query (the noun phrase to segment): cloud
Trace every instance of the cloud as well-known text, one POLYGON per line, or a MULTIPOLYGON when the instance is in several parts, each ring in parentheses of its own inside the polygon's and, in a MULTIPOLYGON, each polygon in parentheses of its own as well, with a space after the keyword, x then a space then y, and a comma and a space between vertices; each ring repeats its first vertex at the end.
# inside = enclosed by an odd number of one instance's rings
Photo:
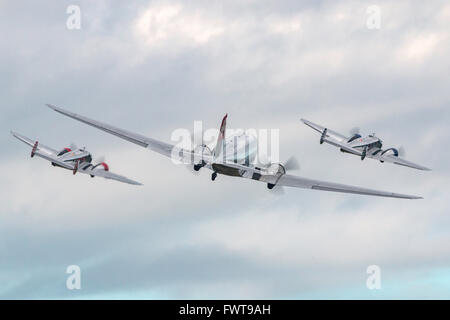
POLYGON ((381 30, 366 29, 366 5, 356 1, 328 2, 230 1, 225 5, 215 2, 139 1, 134 4, 81 1, 82 30, 70 31, 65 28, 65 5, 45 2, 32 11, 23 11, 16 3, 2 3, 2 11, 12 18, 0 20, 0 27, 10 34, 0 45, 2 110, 1 126, 6 130, 0 138, 2 166, 0 170, 0 297, 5 298, 105 298, 109 297, 192 298, 412 298, 447 297, 448 287, 448 220, 449 156, 443 147, 450 142, 448 126, 449 6, 443 2, 381 2, 381 30), (156 154, 59 115, 42 105, 50 102, 86 115, 169 143, 174 128, 192 129, 193 120, 204 120, 204 127, 217 128, 222 116, 228 112, 230 128, 280 129, 280 160, 296 155, 301 164, 300 176, 425 196, 422 201, 404 201, 290 189, 281 198, 269 194, 264 184, 222 176, 213 183, 206 169, 196 176, 156 154), (342 154, 330 146, 319 145, 317 135, 299 122, 301 116, 343 133, 358 125, 364 133, 376 132, 387 146, 405 146, 408 159, 434 168, 426 173, 342 154), (96 155, 105 155, 111 170, 143 182, 145 186, 137 187, 80 175, 49 166, 43 159, 29 159, 29 149, 9 135, 10 128, 57 148, 76 142, 96 155), (376 294, 365 289, 366 269, 369 264, 380 264, 383 276, 383 289, 376 294), (66 266, 77 263, 82 269, 83 288, 79 293, 65 290, 66 266))
POLYGON ((413 62, 422 61, 430 56, 434 51, 436 47, 440 41, 438 35, 434 34, 428 34, 424 35, 420 35, 412 37, 399 51, 400 59, 405 59, 413 62))
POLYGON ((200 13, 196 12, 192 14, 183 12, 183 7, 179 4, 168 4, 166 5, 152 6, 144 11, 137 19, 135 23, 135 31, 137 35, 142 38, 147 45, 152 46, 162 42, 166 42, 172 40, 184 39, 199 44, 207 43, 211 37, 218 36, 223 32, 223 28, 220 23, 215 20, 209 19, 200 13))

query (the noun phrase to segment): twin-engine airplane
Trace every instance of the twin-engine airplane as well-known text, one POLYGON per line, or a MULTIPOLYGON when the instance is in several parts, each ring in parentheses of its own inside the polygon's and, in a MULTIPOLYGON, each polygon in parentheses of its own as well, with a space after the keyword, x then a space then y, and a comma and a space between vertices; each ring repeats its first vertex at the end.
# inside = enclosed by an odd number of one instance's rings
POLYGON ((57 112, 128 141, 161 154, 167 157, 192 165, 193 169, 197 171, 204 167, 213 171, 211 178, 214 182, 218 174, 246 178, 266 183, 269 189, 279 189, 284 186, 318 190, 387 197, 409 199, 420 199, 421 197, 375 190, 340 184, 309 179, 287 174, 287 170, 296 168, 296 161, 292 158, 284 164, 273 163, 262 166, 255 166, 251 164, 256 156, 256 140, 254 136, 241 133, 226 138, 225 132, 227 115, 223 118, 216 144, 212 151, 207 145, 201 144, 189 150, 151 138, 106 124, 74 113, 52 105, 46 105, 57 112), (231 144, 233 148, 227 148, 226 144, 231 144))
POLYGON ((351 132, 351 136, 346 136, 314 123, 304 119, 300 119, 304 124, 319 132, 321 134, 320 143, 326 142, 339 148, 341 152, 353 154, 359 156, 363 161, 366 157, 378 160, 383 163, 388 162, 421 170, 432 170, 425 167, 406 160, 400 157, 400 149, 394 148, 390 148, 382 150, 383 145, 381 139, 375 136, 374 134, 363 137, 359 134, 358 129, 354 132, 351 132))
POLYGON ((135 185, 141 185, 141 183, 132 180, 120 175, 110 172, 109 167, 105 162, 101 161, 97 164, 93 164, 91 154, 84 149, 80 149, 75 146, 71 146, 71 148, 63 148, 62 150, 58 151, 41 144, 15 132, 10 131, 12 135, 32 148, 31 157, 37 156, 49 161, 50 161, 53 166, 64 168, 72 171, 74 175, 78 172, 85 174, 88 174, 92 177, 97 176, 122 182, 135 185))

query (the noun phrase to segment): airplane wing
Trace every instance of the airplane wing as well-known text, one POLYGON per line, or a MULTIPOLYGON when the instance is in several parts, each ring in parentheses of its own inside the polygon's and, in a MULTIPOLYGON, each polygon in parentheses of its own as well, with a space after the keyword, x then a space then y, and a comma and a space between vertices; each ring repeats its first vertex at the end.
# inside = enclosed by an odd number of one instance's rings
POLYGON ((237 169, 242 177, 244 177, 263 182, 275 184, 279 186, 293 187, 310 189, 323 191, 327 191, 357 194, 375 196, 396 198, 409 199, 422 199, 422 197, 376 190, 347 185, 304 178, 287 174, 279 176, 270 174, 266 174, 263 170, 257 168, 249 167, 233 163, 225 163, 226 166, 237 169))
MULTIPOLYGON (((74 164, 70 163, 60 160, 57 156, 57 151, 38 143, 37 147, 34 154, 42 158, 60 166, 64 168, 72 170, 74 169, 74 164)), ((137 185, 142 185, 142 184, 133 180, 127 178, 123 176, 101 169, 96 169, 92 170, 79 168, 77 172, 103 177, 107 179, 111 179, 130 184, 137 185)), ((18 133, 11 131, 11 133, 13 136, 26 144, 31 147, 34 147, 36 141, 34 141, 18 133)))
POLYGON ((361 156, 362 152, 349 146, 348 146, 347 142, 349 138, 339 133, 329 129, 321 126, 305 119, 301 119, 302 122, 316 131, 323 134, 325 129, 327 131, 323 137, 323 141, 330 144, 340 148, 350 153, 361 156))
POLYGON ((340 148, 350 153, 360 156, 362 155, 362 152, 359 150, 348 146, 346 142, 341 142, 334 139, 330 139, 327 133, 327 135, 323 140, 323 141, 340 148))
MULTIPOLYGON (((106 124, 66 110, 62 108, 49 104, 47 106, 57 112, 74 119, 99 129, 123 139, 171 158, 173 153, 176 152, 180 157, 180 161, 191 163, 194 157, 202 157, 202 155, 198 154, 186 149, 178 148, 173 145, 151 138, 106 124)), ((205 154, 203 158, 207 157, 205 154)))
POLYGON ((346 142, 349 138, 339 133, 324 127, 302 118, 303 119, 300 119, 304 124, 310 127, 318 132, 322 134, 325 129, 327 129, 327 136, 333 140, 340 142, 346 142))
POLYGON ((408 199, 422 199, 422 197, 416 196, 382 191, 341 184, 309 179, 304 178, 287 174, 284 174, 278 181, 277 185, 283 186, 303 188, 323 191, 327 191, 347 193, 366 195, 385 197, 408 199))
MULTIPOLYGON (((10 133, 16 138, 21 141, 28 145, 28 146, 33 147, 36 141, 34 141, 16 132, 12 131, 10 133)), ((58 151, 39 143, 38 146, 37 151, 41 151, 43 153, 50 155, 55 155, 59 152, 58 151)))
POLYGON ((92 176, 97 176, 102 177, 106 179, 110 179, 125 183, 131 184, 134 185, 142 185, 142 184, 136 181, 130 179, 126 177, 113 173, 109 171, 106 171, 102 169, 96 169, 92 170, 88 168, 86 169, 81 169, 81 167, 78 171, 82 173, 88 174, 92 176))
POLYGON ((390 155, 380 155, 380 156, 375 159, 377 159, 395 164, 409 167, 417 169, 427 171, 428 171, 432 170, 428 168, 414 163, 401 158, 400 157, 389 154, 390 155))
MULTIPOLYGON (((59 165, 65 168, 69 169, 73 169, 73 166, 71 164, 60 161, 57 157, 57 151, 51 148, 46 146, 39 143, 38 143, 37 147, 34 153, 34 155, 38 156, 44 159, 59 165)), ((33 148, 36 142, 18 133, 11 131, 11 133, 14 137, 23 142, 29 146, 33 148)))

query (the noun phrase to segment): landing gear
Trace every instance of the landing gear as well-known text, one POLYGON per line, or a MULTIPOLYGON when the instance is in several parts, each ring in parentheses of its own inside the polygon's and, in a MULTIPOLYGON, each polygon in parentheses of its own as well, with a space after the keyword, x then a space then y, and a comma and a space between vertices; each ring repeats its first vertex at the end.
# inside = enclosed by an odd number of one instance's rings
POLYGON ((91 178, 94 178, 94 175, 90 175, 91 178))
POLYGON ((217 173, 215 172, 213 172, 211 176, 211 180, 214 181, 217 177, 217 173))
POLYGON ((367 152, 367 145, 363 150, 361 157, 361 160, 364 160, 366 156, 367 152))
POLYGON ((274 188, 275 184, 268 183, 267 186, 267 188, 271 190, 272 189, 274 188))

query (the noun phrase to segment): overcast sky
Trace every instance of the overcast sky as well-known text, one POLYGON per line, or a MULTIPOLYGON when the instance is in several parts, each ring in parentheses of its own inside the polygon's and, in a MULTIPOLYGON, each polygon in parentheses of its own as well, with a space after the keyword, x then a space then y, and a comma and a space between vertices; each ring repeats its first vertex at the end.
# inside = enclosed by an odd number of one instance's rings
POLYGON ((1 98, 0 237, 0 298, 187 298, 363 298, 450 298, 450 167, 450 107, 450 6, 447 1, 138 1, 0 1, 0 94, 1 98), (413 201, 290 189, 282 197, 271 194, 263 183, 222 176, 212 183, 207 169, 196 176, 162 156, 62 116, 43 106, 49 103, 167 142, 176 128, 193 129, 193 120, 202 120, 206 128, 216 128, 226 112, 230 128, 280 129, 280 158, 298 157, 301 168, 295 175, 421 196, 426 199, 413 201), (434 169, 429 173, 343 154, 330 145, 319 145, 319 135, 298 121, 303 117, 344 134, 357 125, 363 133, 376 133, 387 147, 404 146, 407 159, 434 169), (45 160, 28 157, 31 150, 8 133, 12 129, 59 150, 74 142, 98 156, 104 155, 111 170, 144 183, 141 187, 79 175, 50 166, 45 160), (75 264, 81 267, 82 290, 66 289, 66 267, 75 264), (381 267, 381 290, 369 290, 366 286, 368 265, 381 267), (81 10, 81 29, 67 29, 67 6, 76 4, 81 10), (367 28, 370 4, 381 10, 380 29, 367 28))

